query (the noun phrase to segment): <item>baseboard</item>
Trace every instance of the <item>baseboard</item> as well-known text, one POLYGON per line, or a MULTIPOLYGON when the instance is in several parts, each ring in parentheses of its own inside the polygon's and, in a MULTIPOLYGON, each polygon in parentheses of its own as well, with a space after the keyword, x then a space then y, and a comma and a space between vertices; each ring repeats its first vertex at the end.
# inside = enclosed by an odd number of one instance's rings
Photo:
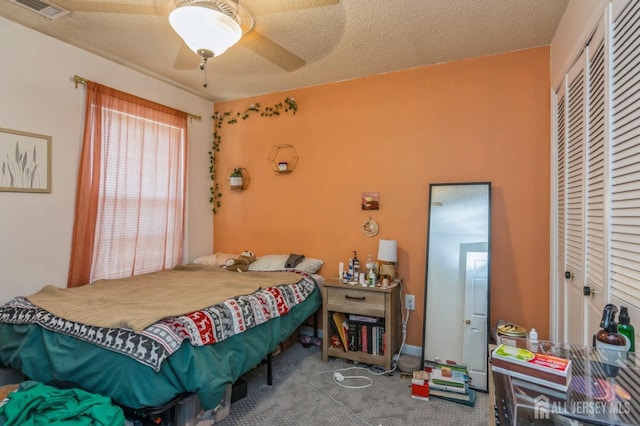
POLYGON ((409 345, 404 344, 402 353, 405 354, 412 355, 414 356, 421 357, 422 353, 422 348, 417 346, 409 345))

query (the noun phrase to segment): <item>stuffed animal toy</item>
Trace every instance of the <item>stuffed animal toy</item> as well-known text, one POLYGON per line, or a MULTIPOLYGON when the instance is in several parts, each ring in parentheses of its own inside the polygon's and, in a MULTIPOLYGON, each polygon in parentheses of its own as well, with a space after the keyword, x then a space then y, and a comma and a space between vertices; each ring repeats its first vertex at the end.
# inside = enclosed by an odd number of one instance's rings
POLYGON ((226 269, 230 271, 244 272, 248 270, 249 265, 257 259, 254 253, 250 251, 243 251, 238 257, 231 259, 226 260, 226 269))
POLYGON ((225 267, 228 260, 238 257, 238 254, 234 254, 219 252, 209 255, 200 257, 194 260, 193 263, 203 265, 212 266, 225 267))
POLYGON ((215 265, 221 267, 226 267, 228 261, 234 259, 238 257, 238 254, 224 253, 220 252, 215 254, 215 265))

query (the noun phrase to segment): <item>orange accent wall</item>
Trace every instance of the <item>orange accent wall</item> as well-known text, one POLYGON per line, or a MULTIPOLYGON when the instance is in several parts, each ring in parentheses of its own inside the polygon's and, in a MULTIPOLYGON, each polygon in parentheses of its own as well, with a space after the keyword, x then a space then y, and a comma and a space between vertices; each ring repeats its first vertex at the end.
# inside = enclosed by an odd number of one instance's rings
POLYGON ((221 129, 222 140, 217 165, 223 195, 220 211, 214 218, 214 247, 216 252, 254 251, 258 256, 270 253, 300 253, 325 260, 323 276, 337 276, 338 261, 346 261, 354 249, 363 262, 368 253, 376 256, 378 239, 397 239, 399 246, 399 275, 404 279, 404 293, 416 295, 416 310, 411 315, 407 330, 408 345, 421 346, 424 302, 428 184, 438 182, 491 181, 493 188, 490 325, 501 319, 540 330, 540 338, 548 337, 549 323, 550 191, 550 104, 549 47, 538 48, 418 68, 376 76, 215 104, 216 111, 243 111, 254 102, 268 107, 292 96, 299 105, 298 113, 273 117, 254 116, 221 129), (273 144, 292 144, 300 157, 295 171, 289 174, 275 174, 267 160, 273 144), (243 192, 230 191, 226 169, 244 166, 250 175, 250 186, 243 192), (380 210, 362 211, 360 205, 361 192, 380 192, 380 210), (380 224, 379 236, 367 239, 361 231, 361 224, 370 216, 380 224))

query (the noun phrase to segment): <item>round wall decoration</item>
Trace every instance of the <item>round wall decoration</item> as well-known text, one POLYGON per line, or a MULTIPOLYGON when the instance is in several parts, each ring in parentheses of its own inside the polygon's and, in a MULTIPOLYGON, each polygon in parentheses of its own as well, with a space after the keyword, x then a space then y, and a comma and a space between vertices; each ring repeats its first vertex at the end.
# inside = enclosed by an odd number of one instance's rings
POLYGON ((379 228, 378 224, 374 219, 370 218, 367 218, 362 225, 362 230, 365 236, 368 237, 372 237, 378 234, 379 230, 379 228))

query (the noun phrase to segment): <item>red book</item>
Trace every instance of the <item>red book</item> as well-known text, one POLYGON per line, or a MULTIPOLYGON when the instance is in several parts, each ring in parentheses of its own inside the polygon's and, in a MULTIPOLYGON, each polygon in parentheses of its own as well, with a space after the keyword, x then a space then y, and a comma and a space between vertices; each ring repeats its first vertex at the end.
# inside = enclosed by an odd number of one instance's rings
POLYGON ((367 330, 368 326, 364 324, 361 326, 362 340, 362 352, 368 352, 368 347, 367 330))

